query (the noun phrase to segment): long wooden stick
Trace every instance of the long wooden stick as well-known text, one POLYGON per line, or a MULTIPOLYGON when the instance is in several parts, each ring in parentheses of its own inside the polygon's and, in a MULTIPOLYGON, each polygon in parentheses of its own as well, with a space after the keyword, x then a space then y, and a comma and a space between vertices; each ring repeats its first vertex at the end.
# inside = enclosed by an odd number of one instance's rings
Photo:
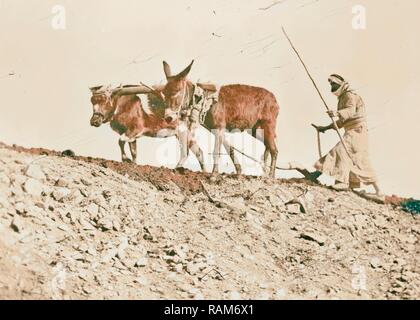
MULTIPOLYGON (((304 68, 306 72, 313 84, 325 107, 329 112, 331 110, 330 109, 327 104, 320 91, 316 83, 310 73, 306 65, 300 55, 298 51, 293 44, 286 31, 284 27, 282 27, 283 32, 290 44, 292 48, 298 57, 304 68)), ((334 128, 337 133, 344 148, 347 154, 353 163, 354 165, 354 162, 346 145, 337 125, 337 124, 333 116, 329 115, 333 123, 334 128)))

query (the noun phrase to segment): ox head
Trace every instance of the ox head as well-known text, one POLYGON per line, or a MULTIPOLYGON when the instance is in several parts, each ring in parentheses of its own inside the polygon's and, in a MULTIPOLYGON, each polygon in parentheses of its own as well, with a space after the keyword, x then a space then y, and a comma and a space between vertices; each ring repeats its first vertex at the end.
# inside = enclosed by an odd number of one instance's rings
POLYGON ((109 122, 114 115, 115 107, 113 103, 113 96, 112 98, 113 93, 112 89, 108 86, 109 87, 103 86, 96 87, 90 88, 92 94, 91 101, 93 108, 93 114, 90 120, 90 124, 95 127, 99 127, 103 124, 109 122))
POLYGON ((181 109, 190 102, 190 96, 188 90, 188 82, 187 77, 191 70, 194 60, 193 60, 189 66, 180 73, 174 76, 172 74, 170 66, 165 62, 163 62, 164 70, 167 79, 167 83, 161 92, 163 93, 166 105, 165 114, 165 120, 169 123, 173 122, 178 120, 181 109))

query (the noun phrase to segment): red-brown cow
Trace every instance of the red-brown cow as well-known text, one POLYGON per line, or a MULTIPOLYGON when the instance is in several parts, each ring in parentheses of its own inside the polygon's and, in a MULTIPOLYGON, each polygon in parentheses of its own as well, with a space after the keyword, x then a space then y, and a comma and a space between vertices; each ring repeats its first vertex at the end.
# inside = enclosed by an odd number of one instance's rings
MULTIPOLYGON (((266 147, 264 154, 264 163, 267 164, 269 153, 271 156, 270 176, 274 178, 278 151, 276 144, 276 124, 279 111, 279 107, 274 95, 266 89, 244 85, 228 85, 220 87, 218 102, 211 107, 206 116, 204 126, 208 129, 215 133, 216 139, 214 151, 214 162, 213 173, 219 172, 219 161, 221 146, 223 143, 226 147, 224 136, 224 130, 241 130, 239 131, 251 130, 254 137, 257 137, 257 130, 262 130, 265 137, 259 137, 266 147)), ((178 120, 179 116, 181 110, 192 103, 194 86, 187 78, 194 61, 187 68, 177 75, 173 76, 169 65, 164 61, 164 71, 168 82, 162 91, 166 103, 165 118, 168 123, 172 123, 178 120)), ((239 164, 235 159, 234 150, 231 148, 227 148, 238 173, 242 172, 239 164)), ((215 88, 202 86, 203 90, 215 90, 215 88)))
MULTIPOLYGON (((89 89, 92 93, 91 102, 93 106, 93 114, 90 121, 91 126, 97 127, 109 122, 112 129, 120 135, 119 144, 123 162, 131 162, 125 152, 125 145, 127 141, 129 144, 133 162, 136 162, 137 154, 137 139, 143 136, 164 138, 174 136, 180 139, 177 121, 168 123, 164 118, 165 103, 160 96, 158 87, 153 89, 156 91, 150 92, 149 88, 145 88, 144 93, 147 93, 150 112, 146 112, 143 107, 140 99, 137 95, 124 93, 124 90, 129 92, 131 86, 124 87, 117 90, 110 90, 102 86, 89 89)), ((194 141, 190 143, 190 150, 195 154, 203 170, 204 165, 203 153, 194 141)), ((181 160, 187 158, 186 154, 188 150, 182 149, 183 143, 181 143, 181 160)))

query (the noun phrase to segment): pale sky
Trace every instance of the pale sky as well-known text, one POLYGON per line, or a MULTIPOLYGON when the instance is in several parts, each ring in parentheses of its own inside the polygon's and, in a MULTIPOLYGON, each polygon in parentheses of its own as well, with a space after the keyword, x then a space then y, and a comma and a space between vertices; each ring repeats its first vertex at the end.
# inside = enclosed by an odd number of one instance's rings
MULTIPOLYGON (((0 141, 31 147, 38 146, 60 150, 72 149, 79 154, 119 160, 118 136, 107 126, 92 129, 88 123, 92 112, 88 87, 103 84, 161 83, 164 79, 162 60, 167 60, 175 71, 181 71, 194 57, 196 62, 190 75, 191 80, 210 81, 220 85, 238 83, 261 86, 272 91, 278 99, 281 110, 277 125, 279 153, 279 162, 298 161, 310 166, 317 160, 316 135, 311 123, 328 124, 329 120, 320 100, 281 31, 283 24, 301 53, 330 106, 336 108, 336 97, 330 94, 327 79, 329 74, 338 73, 344 76, 365 100, 369 119, 371 159, 385 193, 420 197, 420 170, 419 125, 420 109, 416 97, 420 87, 420 46, 418 40, 420 2, 416 0, 286 0, 266 10, 259 10, 272 4, 275 0, 156 0, 152 1, 138 0, 0 0, 0 81, 2 96, 0 107, 0 141), (367 8, 367 29, 354 31, 352 7, 359 4, 367 8), (63 5, 66 11, 66 30, 56 30, 52 27, 53 5, 63 5)), ((139 142, 139 163, 173 167, 177 162, 176 142, 173 138, 165 139, 142 138, 139 142)), ((249 139, 239 137, 229 137, 238 147, 259 157, 263 149, 258 143, 255 151, 249 148, 249 139)), ((333 131, 322 137, 323 152, 327 152, 339 139, 333 131)), ((210 136, 200 130, 198 140, 210 162, 210 136)), ((192 156, 187 167, 196 168, 198 163, 192 156)), ((249 163, 244 172, 255 173, 256 169, 249 163)), ((290 173, 278 172, 279 177, 290 176, 290 173)))

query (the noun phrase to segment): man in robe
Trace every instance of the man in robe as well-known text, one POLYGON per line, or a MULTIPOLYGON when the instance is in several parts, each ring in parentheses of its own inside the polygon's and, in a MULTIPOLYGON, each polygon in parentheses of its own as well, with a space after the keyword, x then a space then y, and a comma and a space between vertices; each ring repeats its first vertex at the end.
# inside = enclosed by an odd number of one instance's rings
MULTIPOLYGON (((379 196, 380 192, 375 173, 371 166, 369 157, 368 144, 368 134, 365 105, 361 97, 351 90, 347 81, 339 75, 334 74, 329 77, 329 82, 331 86, 331 92, 338 97, 338 106, 337 111, 328 111, 329 115, 337 119, 336 123, 338 128, 346 130, 343 137, 345 146, 340 142, 326 155, 316 162, 315 167, 317 171, 310 174, 312 179, 317 179, 321 174, 325 174, 335 178, 335 184, 333 188, 339 191, 359 188, 363 185, 372 185, 379 196)), ((329 124, 331 125, 318 127, 318 130, 323 133, 334 129, 334 123, 329 124)))

